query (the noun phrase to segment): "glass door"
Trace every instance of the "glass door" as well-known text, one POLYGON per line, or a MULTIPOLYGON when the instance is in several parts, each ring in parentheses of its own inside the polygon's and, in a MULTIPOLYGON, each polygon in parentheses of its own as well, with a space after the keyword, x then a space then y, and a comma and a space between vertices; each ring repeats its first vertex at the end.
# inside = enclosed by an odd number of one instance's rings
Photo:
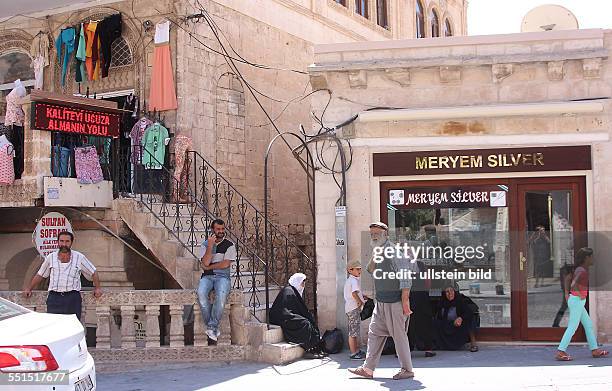
MULTIPOLYGON (((573 264, 575 250, 585 245, 586 213, 583 177, 561 181, 543 179, 538 183, 518 184, 517 189, 517 252, 514 256, 517 261, 517 271, 518 279, 517 288, 514 292, 519 313, 517 320, 518 332, 513 337, 523 340, 555 340, 561 338, 568 319, 568 312, 564 297, 563 284, 564 278, 573 264)), ((584 335, 577 335, 577 340, 583 339, 584 335)))

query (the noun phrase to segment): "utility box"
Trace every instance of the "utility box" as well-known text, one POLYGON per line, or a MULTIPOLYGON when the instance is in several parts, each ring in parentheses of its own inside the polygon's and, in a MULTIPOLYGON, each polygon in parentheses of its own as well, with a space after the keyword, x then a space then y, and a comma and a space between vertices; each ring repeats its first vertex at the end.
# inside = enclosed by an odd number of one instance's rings
POLYGON ((94 207, 99 208, 110 208, 113 200, 113 181, 103 181, 93 184, 80 184, 76 178, 50 177, 44 177, 44 206, 94 207))

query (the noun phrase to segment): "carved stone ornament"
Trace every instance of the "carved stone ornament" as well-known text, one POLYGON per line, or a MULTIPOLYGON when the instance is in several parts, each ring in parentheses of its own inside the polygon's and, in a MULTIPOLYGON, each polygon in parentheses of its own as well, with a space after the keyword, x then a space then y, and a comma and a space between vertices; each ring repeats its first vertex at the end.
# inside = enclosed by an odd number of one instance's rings
POLYGON ((509 76, 513 73, 513 64, 493 64, 492 66, 492 70, 493 82, 498 83, 509 76))
POLYGON ((397 83, 403 87, 409 86, 411 82, 409 69, 405 68, 393 68, 389 69, 385 69, 385 77, 389 80, 397 83))
POLYGON ((348 72, 348 76, 350 88, 366 88, 367 86, 367 72, 364 70, 359 70, 357 71, 350 71, 348 72))

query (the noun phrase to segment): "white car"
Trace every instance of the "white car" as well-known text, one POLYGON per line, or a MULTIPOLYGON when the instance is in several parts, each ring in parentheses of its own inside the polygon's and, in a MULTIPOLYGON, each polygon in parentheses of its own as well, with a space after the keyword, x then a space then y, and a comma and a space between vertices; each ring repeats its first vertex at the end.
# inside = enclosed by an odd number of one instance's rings
POLYGON ((0 390, 5 391, 67 390, 74 391, 90 391, 96 389, 95 366, 94 361, 87 349, 83 326, 74 315, 61 315, 34 312, 0 297, 0 390))

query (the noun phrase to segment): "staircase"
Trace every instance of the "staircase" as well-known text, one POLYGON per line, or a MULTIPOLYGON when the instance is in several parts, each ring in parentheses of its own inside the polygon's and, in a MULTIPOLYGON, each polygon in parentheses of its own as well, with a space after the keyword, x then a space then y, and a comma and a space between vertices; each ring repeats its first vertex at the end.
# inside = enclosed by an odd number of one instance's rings
MULTIPOLYGON (((114 207, 131 230, 151 252, 182 288, 197 288, 201 273, 197 261, 200 257, 200 245, 207 236, 207 229, 214 218, 222 218, 226 223, 226 235, 236 244, 238 259, 232 266, 232 288, 241 290, 244 295, 244 304, 248 307, 253 318, 261 323, 266 321, 266 305, 271 305, 281 287, 285 285, 290 275, 296 272, 303 272, 308 276, 306 290, 308 308, 316 314, 316 268, 314 262, 275 225, 264 219, 264 215, 251 203, 197 152, 189 151, 186 165, 190 173, 187 185, 179 183, 165 167, 160 170, 159 178, 149 178, 139 183, 140 194, 114 200, 114 207), (270 235, 264 237, 265 226, 270 235)), ((295 352, 294 348, 282 345, 282 333, 280 329, 267 337, 271 346, 266 349, 288 357, 295 352)), ((124 179, 131 175, 122 175, 124 179)))

